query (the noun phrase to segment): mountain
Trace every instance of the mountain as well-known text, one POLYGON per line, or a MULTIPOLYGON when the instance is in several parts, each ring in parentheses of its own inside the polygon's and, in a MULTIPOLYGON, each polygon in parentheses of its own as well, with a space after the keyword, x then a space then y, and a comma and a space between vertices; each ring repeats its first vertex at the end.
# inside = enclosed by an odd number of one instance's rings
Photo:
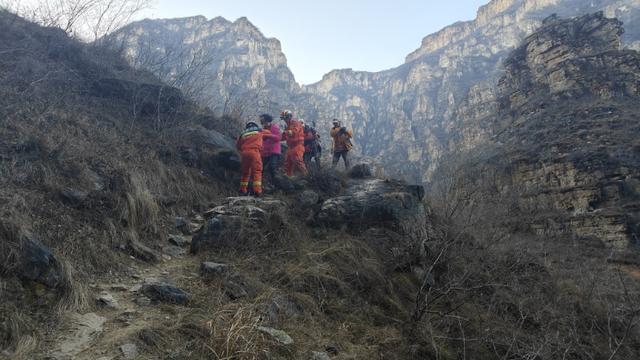
POLYGON ((567 17, 603 10, 606 16, 620 18, 627 26, 623 40, 627 48, 640 48, 640 0, 494 0, 479 9, 476 20, 456 23, 424 38, 420 47, 406 57, 405 63, 396 68, 380 72, 365 72, 349 69, 335 70, 327 74, 317 83, 300 87, 287 67, 278 40, 265 38, 245 17, 232 22, 219 18, 207 21, 204 17, 164 20, 146 20, 129 25, 109 37, 125 52, 131 64, 139 68, 146 68, 198 98, 202 103, 227 113, 256 113, 261 110, 275 113, 285 107, 294 109, 309 122, 317 122, 326 138, 331 119, 338 117, 354 129, 356 152, 373 158, 384 165, 386 172, 416 181, 428 182, 443 156, 453 151, 470 148, 491 134, 477 120, 493 109, 489 105, 495 98, 493 91, 505 57, 528 35, 540 26, 542 20, 553 13, 567 17), (173 79, 186 73, 183 79, 173 79))
POLYGON ((179 87, 183 92, 219 113, 229 114, 239 117, 248 112, 254 115, 257 110, 276 112, 283 104, 291 103, 290 97, 299 92, 299 87, 286 64, 286 58, 277 39, 267 38, 245 17, 232 22, 220 17, 209 20, 202 16, 188 18, 161 20, 145 20, 130 24, 101 40, 114 49, 118 49, 133 67, 150 71, 169 84, 179 87))
POLYGON ((490 105, 495 96, 493 90, 502 68, 502 61, 524 38, 540 26, 543 19, 552 14, 569 17, 602 10, 609 17, 615 17, 626 23, 625 46, 640 49, 640 0, 607 0, 595 1, 573 0, 494 0, 479 9, 476 20, 454 24, 424 38, 421 47, 408 55, 404 64, 394 69, 376 73, 354 71, 350 69, 331 71, 318 83, 303 87, 303 92, 310 96, 304 112, 304 117, 322 121, 327 126, 326 120, 335 117, 343 118, 355 129, 357 146, 361 152, 380 160, 388 171, 415 180, 429 181, 441 157, 452 151, 469 148, 491 134, 476 120, 493 110, 490 105))

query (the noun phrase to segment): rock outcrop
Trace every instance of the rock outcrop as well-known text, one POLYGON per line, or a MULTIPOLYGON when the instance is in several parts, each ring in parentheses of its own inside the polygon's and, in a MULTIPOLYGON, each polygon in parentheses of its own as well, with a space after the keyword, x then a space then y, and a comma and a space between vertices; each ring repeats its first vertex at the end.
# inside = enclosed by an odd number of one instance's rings
POLYGON ((565 233, 600 239, 614 247, 625 247, 636 241, 640 214, 640 164, 638 156, 638 135, 640 131, 640 112, 637 105, 640 98, 640 52, 621 49, 623 29, 621 21, 605 18, 602 12, 571 19, 560 19, 554 16, 546 19, 541 29, 527 38, 505 61, 506 72, 499 82, 498 115, 483 120, 493 124, 495 136, 490 142, 498 147, 500 160, 504 166, 508 186, 518 190, 523 207, 534 213, 533 228, 538 233, 565 233))

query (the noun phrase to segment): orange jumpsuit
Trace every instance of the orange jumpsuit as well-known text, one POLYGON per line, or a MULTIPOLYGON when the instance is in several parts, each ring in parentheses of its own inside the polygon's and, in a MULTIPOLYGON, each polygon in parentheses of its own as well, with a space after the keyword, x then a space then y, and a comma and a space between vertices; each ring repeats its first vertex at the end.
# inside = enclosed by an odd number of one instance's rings
POLYGON ((306 175, 307 171, 303 160, 305 148, 304 147, 304 131, 301 123, 296 120, 290 120, 282 135, 282 140, 286 142, 288 147, 285 159, 285 174, 290 177, 297 173, 306 175))
POLYGON ((236 144, 237 148, 241 155, 241 169, 240 192, 244 194, 248 193, 248 189, 249 181, 252 180, 253 188, 253 192, 257 195, 262 194, 262 176, 263 168, 261 155, 261 151, 263 144, 263 136, 269 132, 265 130, 250 129, 243 132, 238 139, 236 144))

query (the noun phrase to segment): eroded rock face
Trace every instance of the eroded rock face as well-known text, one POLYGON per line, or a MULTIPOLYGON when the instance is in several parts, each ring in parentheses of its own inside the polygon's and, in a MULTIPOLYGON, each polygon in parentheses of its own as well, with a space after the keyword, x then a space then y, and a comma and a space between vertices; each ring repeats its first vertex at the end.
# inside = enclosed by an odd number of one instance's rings
POLYGON ((536 215, 532 222, 534 231, 541 234, 566 233, 582 237, 597 238, 614 247, 625 247, 637 240, 640 215, 638 208, 639 201, 640 165, 637 146, 640 133, 640 110, 637 105, 640 98, 640 53, 621 48, 622 23, 617 20, 607 19, 601 12, 572 19, 548 18, 540 30, 527 38, 505 62, 506 72, 500 80, 498 114, 495 118, 485 118, 486 122, 493 124, 496 135, 494 142, 499 144, 501 160, 506 164, 506 186, 517 189, 521 196, 521 206, 536 215))

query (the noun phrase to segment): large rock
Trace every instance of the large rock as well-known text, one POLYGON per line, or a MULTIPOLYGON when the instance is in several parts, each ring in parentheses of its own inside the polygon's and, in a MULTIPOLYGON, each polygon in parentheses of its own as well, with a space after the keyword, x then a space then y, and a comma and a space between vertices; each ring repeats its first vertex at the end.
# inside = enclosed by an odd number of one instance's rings
POLYGON ((141 292, 153 301, 184 305, 188 303, 189 297, 187 293, 180 289, 170 284, 162 282, 150 282, 142 285, 141 292))
POLYGON ((159 262, 160 256, 158 253, 142 243, 137 239, 131 238, 128 243, 128 249, 133 256, 141 260, 149 262, 159 262))
POLYGON ((19 265, 16 270, 19 277, 23 279, 31 280, 45 285, 52 288, 58 287, 62 285, 64 278, 64 273, 61 265, 48 247, 41 243, 39 239, 33 235, 28 235, 23 237, 19 250, 20 256, 19 261, 19 265))
POLYGON ((224 274, 225 273, 229 270, 229 265, 212 262, 203 262, 201 265, 200 270, 203 275, 207 277, 213 277, 224 274))
POLYGON ((287 205, 283 201, 266 198, 242 197, 226 198, 224 203, 206 212, 207 222, 200 231, 194 234, 191 245, 191 253, 197 253, 203 245, 212 246, 230 246, 241 247, 248 244, 257 239, 257 235, 262 234, 265 226, 279 226, 284 220, 287 205))
POLYGON ((372 227, 387 227, 405 234, 410 234, 419 236, 426 233, 427 218, 422 198, 424 191, 421 186, 410 186, 401 182, 376 179, 368 180, 352 180, 346 190, 345 195, 332 198, 325 201, 318 216, 318 221, 322 224, 334 227, 346 226, 355 231, 372 227))
POLYGON ((213 130, 197 127, 191 127, 189 128, 182 128, 175 130, 173 134, 182 145, 179 150, 179 155, 187 165, 199 168, 210 175, 219 176, 224 175, 224 170, 238 171, 240 167, 240 158, 231 139, 213 130))

